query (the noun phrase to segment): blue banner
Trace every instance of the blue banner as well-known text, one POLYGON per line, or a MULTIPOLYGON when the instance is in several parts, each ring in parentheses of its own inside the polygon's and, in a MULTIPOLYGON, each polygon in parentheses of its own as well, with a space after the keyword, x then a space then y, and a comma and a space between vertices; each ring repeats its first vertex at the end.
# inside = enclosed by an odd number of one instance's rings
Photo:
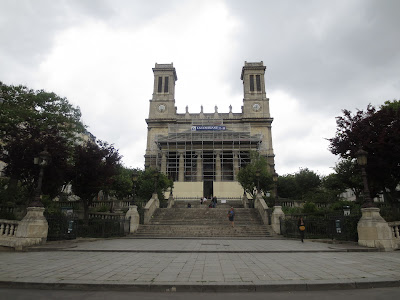
POLYGON ((217 126, 211 125, 207 125, 205 126, 192 126, 191 129, 193 131, 198 131, 211 130, 209 131, 218 130, 216 131, 226 130, 226 126, 217 126))

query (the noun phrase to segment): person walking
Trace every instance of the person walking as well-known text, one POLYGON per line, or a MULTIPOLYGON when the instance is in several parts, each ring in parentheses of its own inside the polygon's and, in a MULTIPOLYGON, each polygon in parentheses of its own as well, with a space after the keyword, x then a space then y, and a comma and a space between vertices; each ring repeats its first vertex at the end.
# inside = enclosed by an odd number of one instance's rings
POLYGON ((304 243, 304 238, 305 228, 305 224, 303 218, 304 217, 300 217, 298 220, 298 227, 300 234, 301 242, 304 243))
POLYGON ((232 206, 228 212, 228 218, 231 223, 231 226, 234 227, 234 218, 235 212, 233 208, 232 206))

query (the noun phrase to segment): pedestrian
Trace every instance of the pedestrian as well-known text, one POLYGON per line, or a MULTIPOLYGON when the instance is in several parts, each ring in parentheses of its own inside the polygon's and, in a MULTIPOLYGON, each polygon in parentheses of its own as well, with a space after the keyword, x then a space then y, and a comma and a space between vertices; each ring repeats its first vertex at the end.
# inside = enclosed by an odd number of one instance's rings
POLYGON ((232 206, 228 212, 228 218, 231 223, 231 226, 234 227, 234 217, 235 213, 233 208, 232 206))
POLYGON ((305 227, 305 223, 302 216, 298 220, 298 227, 300 234, 301 242, 304 243, 304 239, 305 227))
POLYGON ((214 208, 216 208, 217 204, 217 198, 215 195, 213 199, 214 199, 214 208))

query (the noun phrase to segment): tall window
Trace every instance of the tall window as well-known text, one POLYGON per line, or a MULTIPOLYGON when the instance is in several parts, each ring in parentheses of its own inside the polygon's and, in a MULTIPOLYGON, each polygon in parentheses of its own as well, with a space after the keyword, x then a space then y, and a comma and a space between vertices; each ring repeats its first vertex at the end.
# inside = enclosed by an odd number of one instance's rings
POLYGON ((250 75, 250 91, 254 91, 254 75, 250 75))
POLYGON ((261 91, 261 77, 260 75, 256 75, 256 85, 257 91, 261 91))
POLYGON ((162 76, 158 77, 158 93, 161 93, 162 91, 162 77, 160 77, 162 76))
POLYGON ((164 93, 168 93, 169 78, 170 77, 165 77, 164 86, 164 93))

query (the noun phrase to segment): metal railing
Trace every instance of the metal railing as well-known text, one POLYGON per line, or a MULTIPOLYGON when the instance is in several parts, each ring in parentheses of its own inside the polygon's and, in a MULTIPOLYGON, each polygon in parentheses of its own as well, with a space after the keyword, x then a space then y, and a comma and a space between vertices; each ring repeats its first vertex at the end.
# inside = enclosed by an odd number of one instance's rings
MULTIPOLYGON (((358 240, 357 225, 361 215, 352 215, 348 216, 340 215, 327 215, 323 216, 309 215, 302 214, 306 228, 305 233, 305 238, 317 238, 321 239, 326 238, 339 240, 356 241, 358 240)), ((300 215, 286 215, 286 217, 280 221, 280 226, 281 232, 285 237, 294 238, 299 238, 300 234, 297 223, 300 215)))

